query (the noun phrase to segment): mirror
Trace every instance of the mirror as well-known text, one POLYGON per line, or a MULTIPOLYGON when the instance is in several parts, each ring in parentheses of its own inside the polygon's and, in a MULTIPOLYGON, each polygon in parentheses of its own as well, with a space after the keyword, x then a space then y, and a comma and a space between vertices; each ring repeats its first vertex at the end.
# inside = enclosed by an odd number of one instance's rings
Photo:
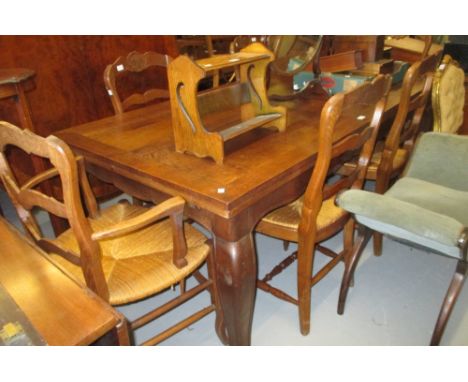
POLYGON ((321 36, 290 35, 288 36, 270 36, 268 43, 268 47, 272 50, 276 58, 272 65, 272 70, 281 74, 295 74, 304 70, 307 65, 312 62, 321 44, 321 36))
POLYGON ((322 42, 322 36, 310 35, 271 35, 267 36, 253 35, 242 35, 235 38, 231 44, 230 51, 232 53, 236 52, 254 42, 261 42, 275 54, 275 60, 270 64, 268 94, 270 98, 278 100, 284 100, 291 99, 301 94, 304 95, 312 93, 316 93, 329 96, 328 94, 322 87, 320 83, 320 76, 319 59, 322 42), (299 88, 294 88, 294 75, 302 71, 313 71, 315 79, 305 84, 299 88))
POLYGON ((275 61, 271 63, 270 83, 268 93, 270 98, 280 100, 285 100, 293 98, 299 95, 309 94, 312 92, 327 95, 326 91, 321 87, 320 80, 320 76, 319 59, 322 42, 322 36, 310 35, 283 35, 281 36, 269 36, 267 46, 272 50, 275 55, 275 61), (314 72, 315 79, 299 87, 294 87, 294 75, 305 70, 314 72))

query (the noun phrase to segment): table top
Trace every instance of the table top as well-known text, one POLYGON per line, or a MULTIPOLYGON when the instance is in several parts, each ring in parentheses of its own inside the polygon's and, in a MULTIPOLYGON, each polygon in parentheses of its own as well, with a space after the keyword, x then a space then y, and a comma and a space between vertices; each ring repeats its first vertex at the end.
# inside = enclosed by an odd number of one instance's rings
MULTIPOLYGON (((217 164, 211 159, 176 152, 171 122, 170 103, 166 102, 95 121, 60 131, 56 135, 69 144, 75 152, 84 155, 88 162, 170 195, 180 195, 188 202, 223 217, 228 218, 242 211, 253 201, 266 196, 274 189, 313 167, 318 149, 318 131, 321 109, 326 100, 319 97, 282 103, 288 108, 287 127, 285 133, 258 129, 242 137, 226 148, 227 155, 222 165, 217 164)), ((234 123, 240 118, 236 111, 228 110, 218 115, 205 118, 205 126, 210 129, 222 120, 222 125, 234 123)), ((358 121, 345 118, 336 130, 336 140, 365 124, 368 120, 358 121)), ((399 89, 391 91, 385 114, 394 114, 399 100, 399 89)))
POLYGON ((52 263, 47 256, 36 246, 22 235, 4 219, 0 217, 0 283, 48 345, 85 345, 93 342, 109 331, 120 322, 121 317, 115 310, 89 290, 75 282, 52 263))

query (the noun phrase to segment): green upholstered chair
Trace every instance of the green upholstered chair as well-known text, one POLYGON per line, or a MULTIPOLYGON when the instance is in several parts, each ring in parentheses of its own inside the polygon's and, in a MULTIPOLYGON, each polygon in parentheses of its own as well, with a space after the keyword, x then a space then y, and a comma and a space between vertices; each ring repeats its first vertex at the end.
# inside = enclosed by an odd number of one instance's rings
POLYGON ((353 214, 358 224, 359 235, 352 250, 345 260, 345 270, 342 282, 337 313, 342 314, 349 285, 359 258, 373 231, 379 232, 410 244, 427 248, 434 252, 457 259, 458 263, 452 280, 441 308, 437 322, 432 336, 431 345, 438 345, 453 307, 463 284, 468 268, 467 258, 468 212, 468 179, 466 175, 468 162, 468 137, 442 133, 431 132, 422 135, 417 144, 403 176, 383 195, 360 190, 349 190, 339 195, 336 202, 341 208, 353 214))

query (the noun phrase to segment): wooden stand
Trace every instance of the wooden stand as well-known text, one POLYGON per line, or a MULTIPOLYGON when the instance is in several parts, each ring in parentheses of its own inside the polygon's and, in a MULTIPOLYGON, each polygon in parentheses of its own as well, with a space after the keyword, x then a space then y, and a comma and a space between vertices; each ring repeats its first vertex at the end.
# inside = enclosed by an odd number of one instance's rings
POLYGON ((274 59, 273 53, 259 43, 254 43, 237 53, 229 55, 221 55, 195 61, 185 56, 179 56, 168 66, 168 74, 173 128, 177 152, 189 152, 200 157, 211 157, 219 164, 223 163, 225 142, 259 127, 273 127, 280 131, 284 131, 286 127, 286 107, 270 105, 266 92, 266 72, 268 64, 274 59), (240 106, 241 114, 241 122, 218 131, 208 131, 202 121, 201 112, 221 111, 221 107, 226 109, 240 106), (198 95, 198 82, 214 71, 234 67, 240 75, 238 81, 234 84, 213 89, 198 95), (235 93, 240 93, 239 97, 231 95, 235 93), (206 102, 211 98, 214 102, 206 102), (223 102, 218 101, 223 98, 223 102))

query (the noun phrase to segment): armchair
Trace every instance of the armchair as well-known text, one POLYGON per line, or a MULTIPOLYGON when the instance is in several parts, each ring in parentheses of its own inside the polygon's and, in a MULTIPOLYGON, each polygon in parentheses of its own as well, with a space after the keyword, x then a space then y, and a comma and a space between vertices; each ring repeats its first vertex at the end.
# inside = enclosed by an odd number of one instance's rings
POLYGON ((352 190, 342 193, 336 200, 337 205, 353 214, 359 225, 359 234, 349 260, 346 264, 339 297, 338 313, 343 314, 348 288, 359 258, 373 231, 381 233, 413 245, 422 246, 436 253, 445 255, 457 261, 456 270, 441 308, 431 341, 431 345, 438 345, 443 334, 445 327, 462 286, 468 270, 467 254, 468 244, 468 181, 466 176, 462 176, 466 171, 468 160, 468 137, 441 133, 427 133, 422 135, 416 146, 404 175, 383 195, 360 190, 352 190))
POLYGON ((158 293, 172 286, 179 285, 180 295, 130 323, 131 329, 137 329, 205 290, 211 292, 211 304, 143 343, 147 345, 155 344, 160 342, 216 309, 217 300, 212 273, 211 246, 204 235, 183 221, 184 199, 175 196, 149 209, 127 203, 119 203, 102 210, 99 209, 87 179, 83 158, 74 156, 70 148, 54 135, 44 138, 5 122, 0 122, 0 176, 18 214, 27 235, 50 255, 50 259, 79 282, 87 286, 111 305, 120 305, 138 301, 158 293), (53 167, 35 176, 22 184, 18 184, 5 155, 5 148, 11 145, 16 146, 28 153, 49 159, 53 167), (36 206, 69 221, 70 228, 55 238, 51 239, 44 237, 32 211, 36 206), (42 193, 38 188, 42 182, 55 177, 60 179, 63 192, 63 203, 42 193), (193 274, 199 284, 186 291, 185 279, 193 274), (197 269, 208 260, 209 279, 205 278, 197 269))

